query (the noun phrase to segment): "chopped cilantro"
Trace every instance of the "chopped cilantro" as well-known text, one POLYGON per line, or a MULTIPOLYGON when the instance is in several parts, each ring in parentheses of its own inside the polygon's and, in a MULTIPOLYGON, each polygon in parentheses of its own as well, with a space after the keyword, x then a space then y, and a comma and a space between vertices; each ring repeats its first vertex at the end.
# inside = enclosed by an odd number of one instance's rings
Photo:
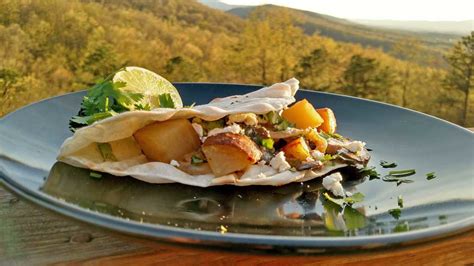
POLYGON ((330 137, 332 136, 327 133, 323 131, 321 131, 320 130, 319 135, 325 139, 327 139, 332 138, 330 137))
POLYGON ((108 143, 97 143, 97 146, 102 156, 105 161, 117 161, 116 157, 114 156, 111 145, 108 143))
POLYGON ((397 197, 399 198, 398 199, 397 202, 399 207, 402 208, 403 208, 403 199, 401 195, 397 197))
POLYGON ((401 214, 401 209, 399 208, 395 208, 397 209, 389 209, 388 212, 392 217, 398 220, 400 218, 401 214))
POLYGON ((339 155, 335 155, 325 154, 321 160, 322 161, 324 162, 333 160, 337 158, 338 156, 339 155))
POLYGON ((158 96, 161 108, 175 108, 175 105, 173 101, 170 93, 163 93, 158 96))
POLYGON ((90 172, 90 177, 97 179, 101 179, 103 177, 102 174, 95 172, 90 172))
MULTIPOLYGON (((225 124, 225 120, 223 119, 218 119, 220 120, 208 121, 201 120, 201 125, 205 130, 209 131, 216 128, 223 128, 225 124)), ((198 119, 197 121, 199 121, 198 119)))
POLYGON ((398 186, 405 183, 411 183, 415 181, 407 179, 402 178, 402 176, 395 176, 387 175, 383 177, 382 180, 386 182, 396 182, 398 186))
POLYGON ((365 167, 361 169, 360 168, 359 173, 363 176, 369 176, 369 180, 378 179, 380 179, 380 175, 375 169, 375 167, 365 167))
POLYGON ((340 198, 335 198, 330 196, 328 192, 324 192, 323 195, 324 196, 326 200, 330 201, 342 207, 343 207, 346 205, 352 205, 355 203, 361 202, 363 201, 365 196, 362 193, 358 192, 354 194, 350 197, 340 198))
POLYGON ((359 192, 356 193, 349 197, 347 197, 344 199, 346 203, 350 204, 351 205, 355 203, 362 202, 364 200, 365 196, 363 193, 359 192))
POLYGON ((432 172, 427 174, 426 173, 426 178, 427 180, 431 180, 435 178, 436 178, 436 176, 434 172, 432 172))
POLYGON ((270 138, 265 138, 267 139, 262 139, 261 141, 261 145, 266 148, 271 150, 272 148, 273 150, 274 140, 270 138))
POLYGON ((397 177, 403 177, 410 176, 416 174, 416 173, 415 169, 407 169, 409 170, 404 170, 390 171, 389 174, 390 176, 397 177))
POLYGON ((266 114, 266 121, 267 121, 274 126, 275 129, 279 131, 285 130, 289 127, 294 127, 294 124, 291 123, 282 117, 276 112, 274 111, 272 111, 266 114))
POLYGON ((330 137, 341 140, 344 140, 344 137, 337 133, 327 133, 330 137))
POLYGON ((398 165, 394 162, 390 163, 386 161, 380 161, 380 165, 384 168, 393 168, 397 166, 398 165))
POLYGON ((201 164, 205 162, 205 160, 196 155, 193 155, 191 158, 191 164, 196 165, 197 165, 201 164))

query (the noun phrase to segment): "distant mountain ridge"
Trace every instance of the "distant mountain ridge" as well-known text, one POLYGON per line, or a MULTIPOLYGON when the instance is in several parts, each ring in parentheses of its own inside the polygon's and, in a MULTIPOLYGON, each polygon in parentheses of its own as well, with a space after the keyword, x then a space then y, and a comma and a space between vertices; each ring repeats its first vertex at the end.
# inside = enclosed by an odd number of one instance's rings
POLYGON ((465 35, 474 30, 474 20, 454 21, 409 21, 387 20, 369 20, 358 19, 354 20, 351 20, 357 23, 373 27, 383 28, 390 29, 397 29, 411 31, 423 32, 444 33, 456 34, 465 35))
POLYGON ((245 5, 233 5, 227 4, 221 1, 217 0, 198 0, 198 2, 207 6, 213 8, 225 11, 227 11, 235 8, 246 7, 245 5))
POLYGON ((312 12, 273 5, 265 5, 261 6, 254 6, 235 8, 226 12, 246 19, 257 8, 261 10, 282 9, 289 12, 290 16, 294 19, 296 25, 302 28, 306 34, 311 35, 317 33, 323 36, 329 37, 337 41, 360 44, 366 46, 381 48, 385 51, 390 51, 396 43, 403 42, 408 39, 419 39, 426 48, 426 52, 432 54, 435 58, 441 59, 444 52, 452 46, 453 41, 459 39, 460 35, 453 34, 435 33, 417 32, 389 29, 383 29, 359 24, 348 20, 312 12))

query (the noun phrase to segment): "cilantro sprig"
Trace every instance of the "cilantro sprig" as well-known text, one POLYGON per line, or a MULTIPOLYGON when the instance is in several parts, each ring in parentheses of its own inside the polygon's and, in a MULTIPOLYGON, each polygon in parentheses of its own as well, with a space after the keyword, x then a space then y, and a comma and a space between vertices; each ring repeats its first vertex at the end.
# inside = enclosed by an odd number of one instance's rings
MULTIPOLYGON (((150 106, 150 104, 141 102, 145 96, 141 93, 139 93, 121 89, 126 86, 126 82, 114 82, 113 79, 114 73, 105 78, 89 89, 86 96, 84 96, 79 113, 71 118, 69 124, 71 131, 75 131, 78 128, 92 124, 97 121, 116 115, 119 113, 132 110, 139 110, 148 111, 157 106, 150 106)), ((158 95, 159 103, 159 107, 168 108, 176 108, 175 104, 170 93, 165 93, 158 95)))
POLYGON ((125 82, 114 82, 112 79, 113 75, 112 74, 89 89, 87 95, 84 96, 79 114, 71 118, 70 123, 70 127, 72 131, 78 128, 91 124, 95 122, 115 115, 118 113, 130 110, 129 106, 133 106, 135 105, 140 109, 148 109, 148 107, 140 104, 139 101, 143 99, 143 94, 120 90, 126 85, 125 82))

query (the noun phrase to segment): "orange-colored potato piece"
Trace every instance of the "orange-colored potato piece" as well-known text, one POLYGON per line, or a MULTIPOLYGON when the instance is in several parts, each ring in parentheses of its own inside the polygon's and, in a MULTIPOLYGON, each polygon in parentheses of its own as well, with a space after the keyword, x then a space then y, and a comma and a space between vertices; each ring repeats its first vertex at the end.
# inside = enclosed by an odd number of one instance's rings
POLYGON ((201 144, 199 137, 189 121, 186 119, 178 119, 162 122, 156 122, 148 125, 138 130, 134 135, 135 139, 143 152, 150 161, 158 161, 166 163, 170 163, 171 160, 179 161, 181 159, 187 154, 198 149, 201 144))
POLYGON ((330 134, 336 133, 336 129, 337 125, 335 116, 333 112, 330 108, 319 108, 321 109, 316 109, 316 110, 323 119, 324 121, 318 128, 318 129, 330 134))
POLYGON ((223 176, 238 171, 244 170, 244 169, 260 160, 262 153, 254 142, 248 137, 244 135, 229 133, 223 133, 214 135, 207 138, 202 147, 202 151, 206 157, 210 167, 215 176, 223 176))
POLYGON ((296 159, 302 161, 306 160, 310 155, 310 150, 304 139, 300 136, 299 138, 292 141, 285 145, 282 149, 282 150, 285 154, 285 156, 292 159, 296 159))
POLYGON ((305 99, 299 101, 289 108, 283 111, 282 116, 287 120, 292 123, 294 123, 297 128, 304 129, 311 127, 316 128, 320 126, 324 121, 315 109, 312 104, 305 99))
POLYGON ((315 144, 317 150, 323 153, 325 153, 328 145, 327 140, 318 134, 316 130, 312 130, 305 136, 307 140, 315 144))

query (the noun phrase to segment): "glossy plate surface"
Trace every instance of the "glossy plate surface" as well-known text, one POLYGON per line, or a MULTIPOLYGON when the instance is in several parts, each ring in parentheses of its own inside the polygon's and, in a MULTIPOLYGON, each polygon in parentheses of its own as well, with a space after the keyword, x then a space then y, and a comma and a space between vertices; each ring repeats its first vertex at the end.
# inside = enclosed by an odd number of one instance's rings
MULTIPOLYGON (((0 121, 0 173, 3 183, 10 189, 37 204, 68 216, 93 224, 126 233, 167 241, 229 247, 290 250, 298 252, 325 251, 379 247, 389 245, 425 241, 470 230, 474 227, 474 134, 463 128, 423 114, 389 105, 350 97, 307 91, 298 91, 297 99, 306 98, 316 106, 333 108, 338 121, 338 132, 342 135, 367 142, 373 156, 369 166, 374 166, 382 176, 392 169, 384 169, 378 164, 382 160, 398 163, 397 169, 416 169, 416 175, 409 177, 415 182, 399 185, 376 179, 358 179, 352 171, 343 171, 347 191, 365 193, 364 201, 344 209, 324 199, 320 180, 277 187, 244 187, 224 186, 205 189, 177 184, 153 185, 126 177, 105 176, 99 180, 89 177, 89 171, 56 162, 55 158, 62 142, 69 136, 68 119, 77 112, 84 92, 74 93, 41 101, 10 114, 0 121), (390 214, 389 209, 401 209, 398 219, 390 214), (434 171, 437 177, 428 181, 425 175, 434 171), (399 195, 403 200, 403 208, 398 207, 399 195)), ((253 85, 179 83, 177 85, 185 104, 203 104, 214 98, 244 93, 260 88, 253 85)))

